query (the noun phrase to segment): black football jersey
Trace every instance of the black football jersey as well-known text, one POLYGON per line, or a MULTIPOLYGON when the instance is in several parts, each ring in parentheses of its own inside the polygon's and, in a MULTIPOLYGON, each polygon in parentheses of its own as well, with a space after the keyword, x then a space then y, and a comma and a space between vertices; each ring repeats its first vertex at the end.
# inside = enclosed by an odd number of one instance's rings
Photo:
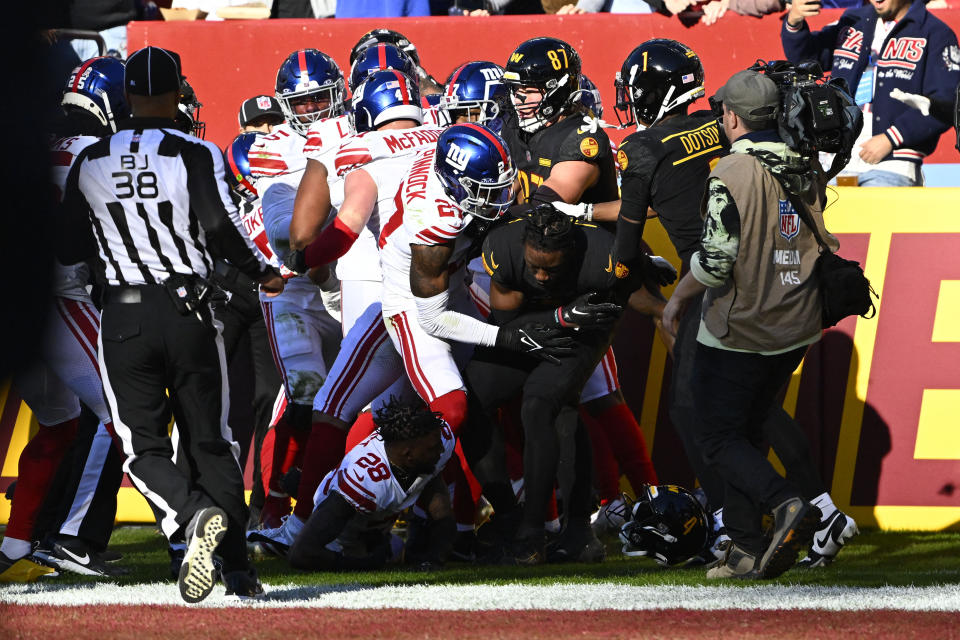
POLYGON ((588 123, 586 112, 577 111, 557 122, 528 135, 517 127, 516 116, 510 111, 505 119, 502 133, 518 171, 523 202, 528 201, 531 195, 550 175, 553 166, 563 161, 581 161, 597 164, 600 169, 600 175, 596 183, 584 192, 580 201, 590 203, 606 202, 618 199, 616 168, 608 136, 595 122, 588 123))
POLYGON ((614 270, 613 252, 615 235, 592 223, 575 221, 576 247, 573 260, 566 266, 562 280, 555 289, 549 290, 540 285, 526 267, 523 238, 526 219, 516 218, 491 230, 484 240, 482 251, 483 266, 492 280, 510 290, 523 292, 525 298, 524 309, 530 311, 554 308, 571 301, 581 294, 593 292, 610 292, 615 299, 640 287, 639 281, 617 279, 614 270))
POLYGON ((700 204, 708 176, 716 159, 727 153, 728 144, 716 116, 709 111, 699 111, 688 115, 679 115, 651 128, 631 134, 621 144, 617 152, 617 163, 621 172, 621 214, 635 220, 644 219, 649 206, 657 213, 680 257, 686 263, 693 252, 698 249, 702 228, 700 204))

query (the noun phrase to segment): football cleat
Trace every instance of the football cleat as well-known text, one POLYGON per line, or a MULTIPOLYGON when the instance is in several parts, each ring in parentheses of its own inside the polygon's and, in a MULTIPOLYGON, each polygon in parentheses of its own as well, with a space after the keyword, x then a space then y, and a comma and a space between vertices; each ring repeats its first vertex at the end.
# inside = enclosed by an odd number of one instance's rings
POLYGON ((813 541, 806 557, 799 562, 799 566, 805 568, 816 568, 828 566, 844 546, 848 540, 859 533, 855 520, 838 509, 828 518, 822 522, 814 535, 813 541))
POLYGON ((247 537, 248 542, 257 544, 260 549, 266 552, 279 557, 286 557, 289 550, 304 527, 304 523, 295 515, 291 514, 283 517, 279 527, 271 529, 264 529, 248 532, 247 537))
POLYGON ((602 562, 606 556, 606 550, 603 544, 597 537, 591 527, 585 523, 569 523, 552 544, 548 546, 548 562, 582 562, 593 563, 602 562))
POLYGON ((187 548, 180 568, 178 582, 181 596, 187 603, 195 603, 203 600, 210 594, 217 579, 217 573, 213 558, 214 551, 227 532, 227 517, 225 512, 217 507, 208 507, 197 512, 187 527, 187 548))
POLYGON ((536 534, 522 538, 518 538, 508 545, 500 564, 512 565, 527 566, 539 565, 546 562, 547 557, 545 545, 545 538, 543 534, 536 534))
POLYGON ((249 569, 223 573, 223 581, 226 588, 225 596, 229 598, 235 598, 241 600, 250 600, 262 598, 266 595, 255 569, 251 568, 249 569))
POLYGON ((590 522, 594 532, 598 536, 609 534, 617 535, 620 529, 625 522, 624 509, 625 502, 622 496, 618 497, 602 504, 598 510, 591 515, 590 522))
POLYGON ((46 564, 54 566, 61 570, 81 575, 110 577, 130 574, 128 569, 108 564, 101 554, 91 550, 82 540, 69 536, 61 536, 57 535, 50 538, 34 552, 34 556, 46 564))
POLYGON ((13 559, 0 551, 0 583, 22 583, 31 582, 43 576, 52 577, 59 575, 54 567, 48 566, 38 558, 31 556, 13 559))

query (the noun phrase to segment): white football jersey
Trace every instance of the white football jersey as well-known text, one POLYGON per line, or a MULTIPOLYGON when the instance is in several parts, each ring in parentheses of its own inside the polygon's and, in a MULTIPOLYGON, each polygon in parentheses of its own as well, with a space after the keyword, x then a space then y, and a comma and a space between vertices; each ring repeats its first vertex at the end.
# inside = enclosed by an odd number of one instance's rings
POLYGON ((306 158, 321 162, 327 169, 329 178, 333 179, 336 175, 335 164, 337 153, 346 140, 353 137, 355 133, 349 116, 344 115, 325 119, 312 123, 307 133, 303 151, 306 158))
MULTIPOLYGON (((434 146, 442 130, 432 127, 420 127, 410 129, 377 131, 358 134, 343 144, 336 154, 335 163, 337 175, 343 178, 351 171, 362 168, 370 174, 378 187, 378 202, 365 228, 348 252, 338 261, 337 276, 342 280, 381 280, 380 260, 377 245, 381 230, 381 221, 388 219, 396 208, 395 197, 400 182, 415 157, 417 151, 434 146)), ((331 186, 331 200, 334 207, 339 209, 344 197, 343 180, 331 186)))
POLYGON ((467 257, 474 242, 462 232, 474 219, 449 199, 433 169, 435 147, 418 153, 412 166, 397 190, 395 212, 384 224, 379 243, 384 282, 382 298, 384 316, 388 317, 400 312, 415 309, 416 300, 410 288, 411 244, 430 246, 454 242, 454 249, 449 261, 450 285, 451 297, 460 289, 465 287, 467 257))
POLYGON ((443 453, 431 473, 418 476, 405 491, 393 474, 382 438, 375 432, 348 452, 337 469, 330 472, 320 484, 314 496, 314 506, 319 505, 331 492, 338 491, 358 512, 333 544, 327 546, 333 550, 342 551, 350 555, 350 547, 358 542, 360 535, 373 529, 388 530, 399 513, 413 505, 429 482, 442 471, 453 454, 456 441, 449 426, 445 424, 441 430, 443 453))
POLYGON ((262 202, 259 198, 253 202, 241 202, 239 209, 243 229, 253 241, 259 251, 263 254, 266 261, 276 268, 280 268, 280 263, 273 249, 270 245, 263 223, 262 202))
MULTIPOLYGON (((56 191, 57 200, 61 202, 66 186, 67 176, 76 158, 83 149, 100 139, 93 136, 75 136, 60 139, 54 142, 51 148, 51 178, 56 191)), ((86 263, 80 263, 68 266, 62 265, 59 261, 55 261, 53 288, 53 295, 61 297, 90 302, 90 297, 86 287, 90 279, 90 270, 86 263)))
POLYGON ((283 182, 296 188, 299 184, 307 159, 304 154, 305 138, 291 128, 286 122, 275 128, 270 134, 258 136, 249 150, 248 157, 252 176, 256 179, 257 189, 261 196, 276 182, 283 182))
POLYGON ((373 161, 415 153, 427 147, 435 146, 444 129, 429 124, 408 129, 397 129, 374 131, 360 133, 344 143, 338 151, 335 160, 336 174, 342 176, 373 161))

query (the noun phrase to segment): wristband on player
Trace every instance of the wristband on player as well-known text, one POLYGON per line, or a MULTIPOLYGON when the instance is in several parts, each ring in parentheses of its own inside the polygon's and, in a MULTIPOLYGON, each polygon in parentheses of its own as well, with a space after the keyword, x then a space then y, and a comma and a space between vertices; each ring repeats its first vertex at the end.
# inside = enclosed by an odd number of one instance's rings
POLYGON ((338 216, 332 224, 325 228, 315 241, 304 250, 305 266, 311 268, 330 263, 346 254, 359 235, 359 234, 350 229, 338 216))

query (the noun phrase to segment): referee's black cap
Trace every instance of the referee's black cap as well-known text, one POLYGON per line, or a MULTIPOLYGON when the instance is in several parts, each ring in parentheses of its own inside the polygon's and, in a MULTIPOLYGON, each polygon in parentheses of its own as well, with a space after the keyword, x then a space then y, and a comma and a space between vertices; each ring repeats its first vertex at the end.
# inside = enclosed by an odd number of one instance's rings
POLYGON ((127 93, 137 95, 154 96, 180 90, 182 77, 180 56, 175 52, 157 47, 149 46, 138 50, 129 56, 126 63, 124 85, 127 93))

